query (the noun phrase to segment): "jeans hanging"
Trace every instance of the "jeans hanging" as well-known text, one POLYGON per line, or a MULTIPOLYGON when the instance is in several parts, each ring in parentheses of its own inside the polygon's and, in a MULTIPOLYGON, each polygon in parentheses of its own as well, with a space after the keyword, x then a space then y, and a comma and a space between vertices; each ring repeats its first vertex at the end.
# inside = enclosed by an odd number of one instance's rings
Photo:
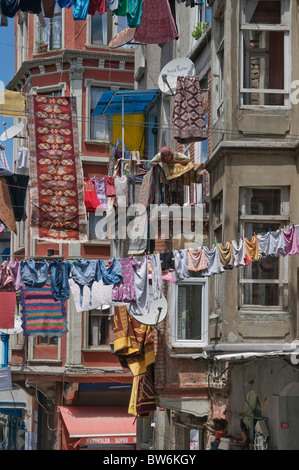
POLYGON ((70 270, 70 261, 61 262, 60 260, 55 260, 49 263, 49 270, 51 282, 51 289, 53 297, 56 301, 64 301, 68 299, 70 294, 69 289, 69 285, 68 281, 70 270))
POLYGON ((96 279, 98 281, 102 280, 104 285, 108 285, 115 284, 121 281, 122 279, 122 271, 121 266, 118 260, 114 259, 111 263, 107 270, 106 266, 102 260, 98 260, 98 265, 96 279))
MULTIPOLYGON (((83 289, 85 285, 91 289, 93 283, 96 279, 97 271, 97 267, 98 263, 97 260, 86 260, 76 260, 75 264, 71 264, 71 268, 70 268, 72 276, 74 282, 79 285, 80 289, 80 302, 82 306, 83 294, 83 289)), ((91 301, 91 295, 90 297, 90 303, 91 301)))

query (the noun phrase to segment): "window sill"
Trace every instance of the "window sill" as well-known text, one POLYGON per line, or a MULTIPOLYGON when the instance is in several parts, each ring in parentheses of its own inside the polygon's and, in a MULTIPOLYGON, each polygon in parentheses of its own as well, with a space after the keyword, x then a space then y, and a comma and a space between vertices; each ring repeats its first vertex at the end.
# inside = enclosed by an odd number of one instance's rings
POLYGON ((94 140, 87 139, 85 140, 84 141, 85 144, 97 145, 106 146, 111 144, 109 143, 111 142, 107 141, 94 140))
POLYGON ((82 352, 111 352, 111 348, 108 344, 107 346, 103 345, 104 346, 96 346, 82 349, 82 352))
POLYGON ((271 110, 275 111, 273 110, 291 111, 291 106, 289 105, 283 106, 265 105, 240 105, 239 108, 241 110, 247 110, 260 111, 264 110, 266 111, 271 110))
POLYGON ((266 307, 266 306, 261 305, 259 306, 242 306, 238 311, 239 316, 246 315, 250 315, 248 316, 255 315, 272 315, 270 314, 277 315, 289 315, 289 312, 287 308, 285 308, 278 306, 277 307, 273 306, 266 307))
POLYGON ((96 246, 110 246, 111 242, 110 240, 103 240, 93 239, 86 242, 83 242, 82 245, 87 246, 91 245, 96 246))

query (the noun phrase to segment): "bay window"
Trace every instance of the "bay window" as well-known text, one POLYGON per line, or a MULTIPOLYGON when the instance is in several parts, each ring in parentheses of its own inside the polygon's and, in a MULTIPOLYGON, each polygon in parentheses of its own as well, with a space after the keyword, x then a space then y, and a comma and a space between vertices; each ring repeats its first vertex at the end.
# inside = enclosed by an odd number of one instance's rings
POLYGON ((254 0, 241 0, 240 51, 240 104, 254 106, 288 106, 290 93, 290 0, 271 1, 267 0, 262 1, 254 0))

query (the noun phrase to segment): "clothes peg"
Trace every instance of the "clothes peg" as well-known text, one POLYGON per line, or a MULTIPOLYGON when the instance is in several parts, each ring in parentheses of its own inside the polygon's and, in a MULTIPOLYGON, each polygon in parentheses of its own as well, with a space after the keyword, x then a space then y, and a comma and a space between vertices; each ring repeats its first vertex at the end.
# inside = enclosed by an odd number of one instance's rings
POLYGON ((228 238, 229 243, 231 244, 232 243, 230 239, 228 238))

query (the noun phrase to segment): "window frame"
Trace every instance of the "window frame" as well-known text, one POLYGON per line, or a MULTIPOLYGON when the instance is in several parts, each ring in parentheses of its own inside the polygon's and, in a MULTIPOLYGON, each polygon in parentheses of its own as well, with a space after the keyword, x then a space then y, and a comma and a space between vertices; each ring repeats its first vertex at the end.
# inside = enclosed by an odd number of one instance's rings
POLYGON ((109 313, 102 313, 102 310, 98 309, 89 310, 84 312, 84 350, 89 351, 111 351, 111 346, 110 346, 113 342, 113 307, 106 311, 109 313), (90 326, 90 315, 96 316, 103 317, 107 320, 107 339, 105 344, 95 345, 89 344, 90 326), (100 312, 98 314, 92 312, 96 312, 100 312))
MULTIPOLYGON (((289 212, 289 201, 290 187, 284 187, 274 186, 268 187, 260 186, 256 187, 252 186, 248 186, 240 188, 240 214, 239 218, 240 232, 240 236, 245 238, 246 234, 246 224, 262 222, 267 223, 279 224, 282 229, 288 227, 290 219, 289 212), (276 189, 280 190, 280 214, 274 215, 262 215, 246 214, 246 191, 253 189, 265 189, 267 190, 276 189)), ((272 313, 276 311, 286 311, 288 304, 288 257, 279 256, 279 279, 245 279, 245 270, 249 268, 248 266, 238 268, 238 304, 240 310, 256 311, 257 310, 272 313), (245 304, 245 284, 280 284, 284 287, 279 290, 279 305, 245 304)))
MULTIPOLYGON (((65 48, 65 38, 64 40, 65 34, 65 15, 64 8, 61 8, 59 12, 54 13, 54 14, 53 18, 47 18, 44 20, 49 20, 50 26, 53 21, 53 19, 56 15, 56 18, 60 13, 61 21, 61 43, 60 48, 51 48, 50 46, 51 42, 46 44, 48 44, 48 48, 47 52, 52 51, 57 51, 61 50, 65 48)), ((35 17, 34 39, 34 49, 35 54, 39 54, 37 47, 35 44, 35 42, 41 40, 43 28, 37 15, 34 15, 35 17)), ((55 8, 59 8, 58 3, 57 5, 56 3, 55 8)), ((52 39, 53 37, 53 31, 51 35, 52 39)), ((51 29, 52 31, 52 26, 51 29)))
POLYGON ((208 343, 208 281, 207 277, 191 277, 177 282, 173 287, 173 302, 174 308, 173 310, 174 314, 172 324, 172 347, 177 348, 201 348, 205 347, 208 343), (201 330, 202 332, 200 340, 185 340, 177 338, 178 320, 178 294, 180 286, 185 286, 188 285, 202 285, 202 294, 201 317, 201 330))
POLYGON ((290 108, 291 104, 291 35, 291 25, 290 10, 291 4, 290 0, 281 0, 281 24, 246 23, 245 12, 245 5, 247 0, 241 0, 240 17, 239 42, 239 74, 240 78, 239 99, 239 105, 241 109, 251 109, 255 108, 262 109, 283 109, 290 108), (244 44, 244 32, 256 31, 261 32, 265 31, 284 32, 284 62, 283 66, 284 80, 284 89, 279 90, 275 89, 249 88, 245 88, 245 73, 244 69, 245 65, 244 44), (276 94, 284 96, 284 105, 269 105, 265 104, 261 105, 255 104, 244 104, 244 97, 246 93, 250 95, 254 93, 267 95, 276 94))

